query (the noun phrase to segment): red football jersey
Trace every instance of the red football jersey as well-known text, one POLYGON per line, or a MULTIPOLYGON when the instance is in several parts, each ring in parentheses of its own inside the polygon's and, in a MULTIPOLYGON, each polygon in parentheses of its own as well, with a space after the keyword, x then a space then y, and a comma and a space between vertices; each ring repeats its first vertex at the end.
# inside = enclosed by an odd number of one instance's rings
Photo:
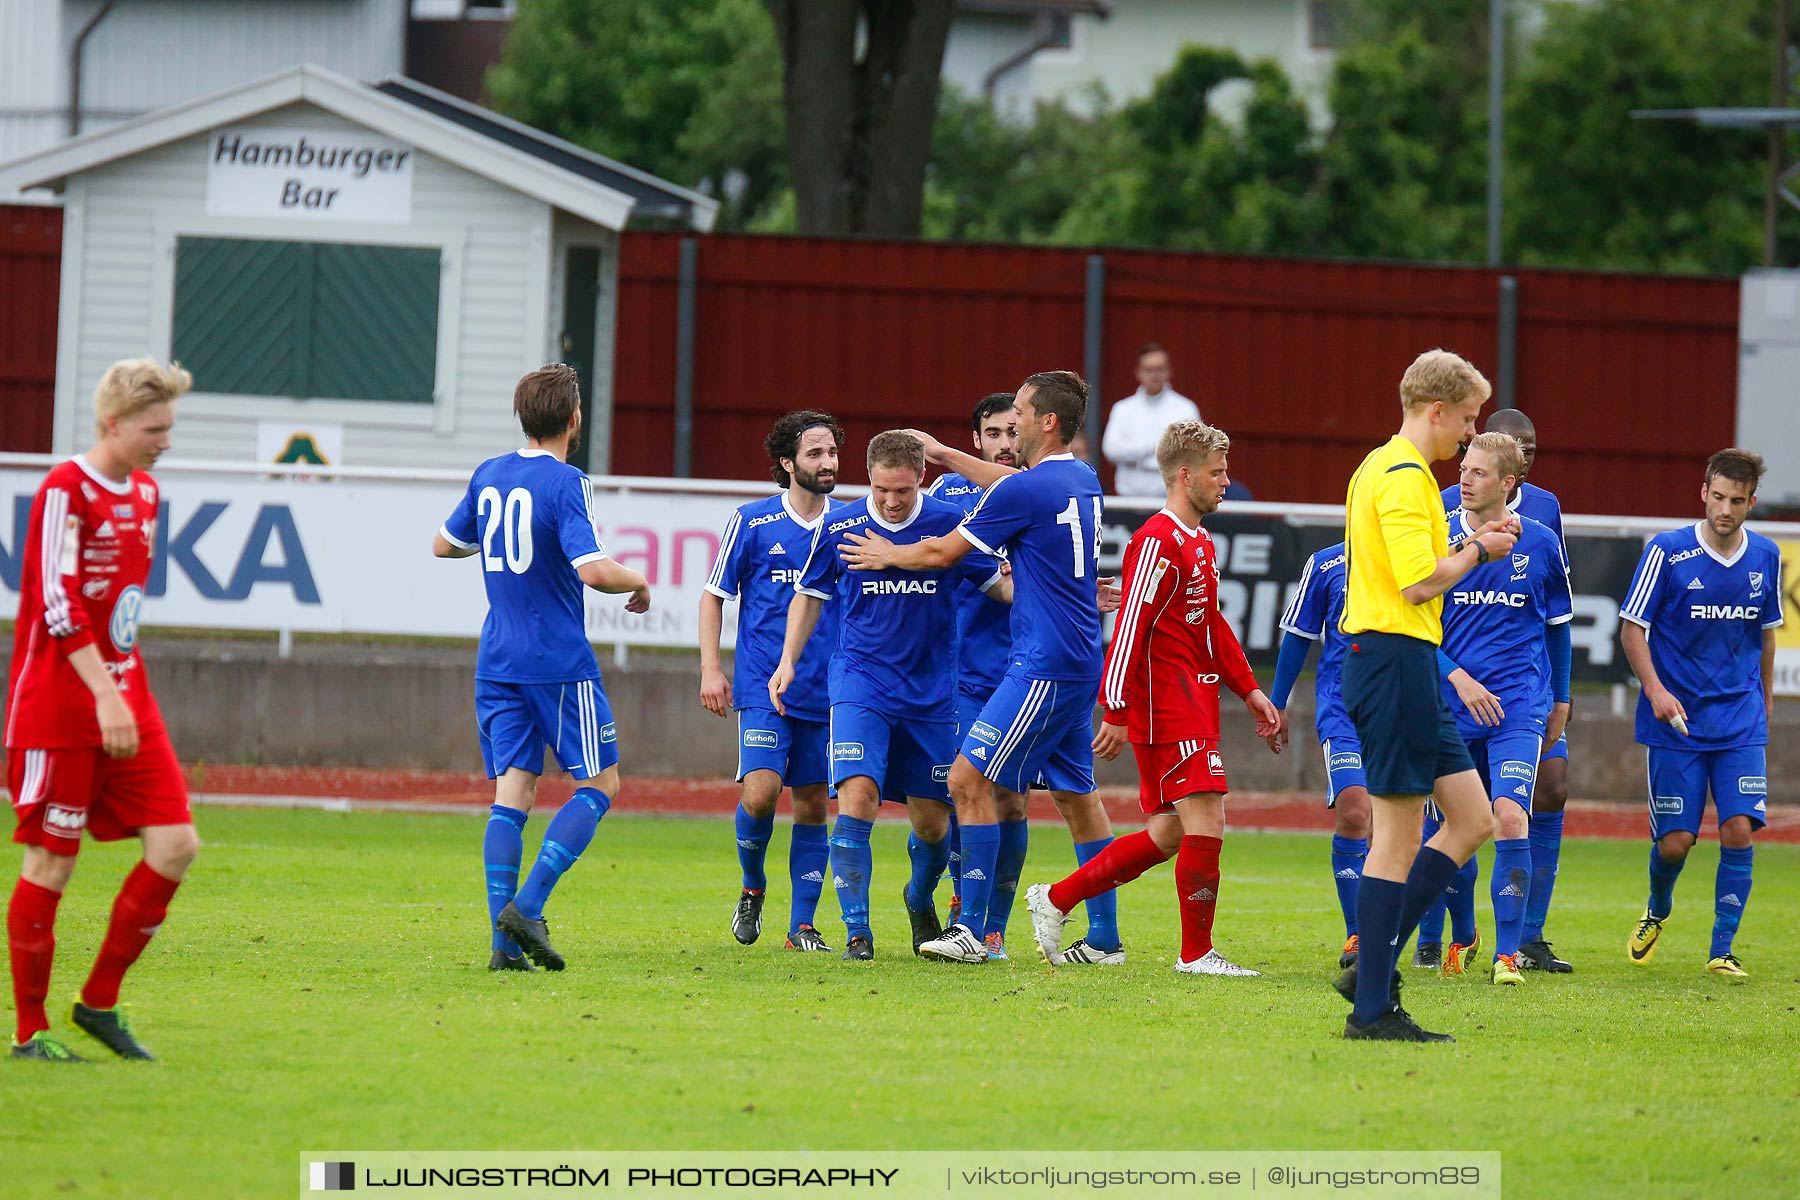
POLYGON ((1121 587, 1122 598, 1103 676, 1102 696, 1108 724, 1125 724, 1132 744, 1160 744, 1188 740, 1216 740, 1219 736, 1219 683, 1223 680, 1238 696, 1247 696, 1258 686, 1239 641, 1217 608, 1218 571, 1214 544, 1205 529, 1185 527, 1166 507, 1147 521, 1132 538, 1126 550, 1121 587))
POLYGON ((80 647, 93 644, 143 731, 163 724, 136 646, 139 620, 156 537, 158 486, 149 474, 135 471, 124 484, 106 478, 79 456, 53 467, 34 498, 24 552, 4 737, 8 750, 100 746, 101 740, 93 696, 67 660, 80 647))

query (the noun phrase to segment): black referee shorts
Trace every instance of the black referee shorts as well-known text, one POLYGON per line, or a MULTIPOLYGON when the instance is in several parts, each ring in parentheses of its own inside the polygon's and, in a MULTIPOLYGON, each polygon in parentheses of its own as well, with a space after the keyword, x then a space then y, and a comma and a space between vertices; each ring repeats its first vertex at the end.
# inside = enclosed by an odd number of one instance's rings
POLYGON ((1375 796, 1430 796, 1439 778, 1475 768, 1442 693, 1435 646, 1417 638, 1387 633, 1365 632, 1350 635, 1341 678, 1341 698, 1360 738, 1368 791, 1375 796))

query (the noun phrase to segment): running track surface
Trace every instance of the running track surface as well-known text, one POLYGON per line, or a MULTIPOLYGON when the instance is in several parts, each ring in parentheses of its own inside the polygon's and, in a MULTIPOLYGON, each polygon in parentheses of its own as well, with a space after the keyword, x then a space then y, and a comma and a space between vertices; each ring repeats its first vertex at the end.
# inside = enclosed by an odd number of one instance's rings
MULTIPOLYGON (((441 811, 486 808, 492 801, 493 785, 480 774, 364 768, 337 769, 227 766, 201 764, 185 768, 190 788, 202 802, 441 811)), ((722 817, 734 811, 739 787, 730 781, 627 776, 618 811, 660 816, 722 817)), ((1227 820, 1232 829, 1329 832, 1332 821, 1320 798, 1308 795, 1248 792, 1231 794, 1227 802, 1227 820)), ((1571 800, 1567 807, 1567 836, 1642 840, 1648 837, 1647 814, 1639 803, 1571 800)), ((1800 843, 1800 805, 1771 805, 1769 825, 1757 835, 1760 841, 1800 843)), ((1102 789, 1102 798, 1113 820, 1120 825, 1139 825, 1142 819, 1133 789, 1102 789)), ((543 780, 538 798, 545 809, 559 805, 572 793, 574 782, 566 778, 543 780)), ((1033 793, 1030 816, 1035 820, 1058 820, 1047 794, 1033 793)), ((1716 837, 1716 826, 1710 805, 1702 837, 1716 837)), ((897 805, 883 807, 886 820, 901 817, 897 805)))

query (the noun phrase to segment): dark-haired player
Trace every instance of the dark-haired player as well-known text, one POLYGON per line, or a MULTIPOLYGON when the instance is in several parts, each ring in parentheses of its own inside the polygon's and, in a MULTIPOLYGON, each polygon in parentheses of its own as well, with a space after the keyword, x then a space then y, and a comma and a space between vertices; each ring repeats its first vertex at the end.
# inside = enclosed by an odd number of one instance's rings
POLYGON ((829 863, 826 826, 830 769, 827 669, 837 642, 841 606, 827 606, 797 665, 796 680, 785 701, 787 714, 778 713, 768 699, 767 684, 780 658, 788 609, 817 531, 826 516, 843 505, 828 499, 837 482, 843 431, 828 412, 804 408, 777 419, 764 444, 772 463, 770 474, 783 492, 739 506, 727 524, 700 602, 701 705, 720 717, 737 711, 739 801, 734 828, 743 880, 730 931, 739 943, 752 944, 759 938, 767 883, 765 862, 781 789, 791 788, 794 813, 789 858, 791 893, 787 948, 802 951, 830 951, 813 923, 829 863), (736 599, 739 605, 733 680, 723 675, 719 653, 724 603, 736 599))
POLYGON ((582 587, 613 594, 629 593, 628 612, 647 612, 651 598, 645 577, 608 556, 597 538, 591 483, 565 460, 580 438, 579 378, 571 367, 557 363, 526 374, 515 388, 513 407, 528 442, 525 448, 484 461, 474 472, 463 498, 434 539, 434 554, 441 558, 479 557, 489 604, 478 647, 475 701, 480 744, 488 776, 496 780, 496 795, 484 836, 483 857, 494 940, 489 970, 530 970, 524 957, 552 971, 566 965, 550 941, 542 910, 557 882, 586 849, 619 791, 617 734, 585 626, 582 587), (534 801, 547 746, 581 785, 550 820, 539 855, 523 886, 518 884, 524 826, 534 801))
POLYGON ((1635 965, 1649 964, 1671 910, 1674 885, 1697 837, 1708 791, 1718 813, 1720 852, 1715 884, 1715 912, 1707 971, 1739 980, 1747 976, 1732 948, 1752 885, 1753 833, 1766 823, 1766 746, 1773 699, 1774 630, 1784 622, 1780 549, 1769 539, 1745 528, 1765 466, 1760 455, 1726 448, 1707 461, 1701 497, 1706 516, 1692 525, 1656 535, 1647 544, 1623 608, 1622 644, 1629 662, 1642 684, 1636 719, 1636 740, 1647 747, 1652 842, 1649 904, 1628 941, 1628 957, 1635 965))
MULTIPOLYGON (((962 827, 962 907, 959 921, 920 949, 923 955, 964 963, 986 963, 985 926, 1000 843, 994 786, 1022 792, 1041 781, 1051 792, 1077 843, 1078 860, 1084 865, 1112 843, 1111 823, 1099 801, 1093 781, 1093 713, 1102 673, 1098 565, 1102 494, 1094 469, 1070 455, 1067 442, 1086 414, 1087 386, 1074 372, 1054 371, 1030 375, 1014 398, 1019 456, 1029 469, 1015 472, 925 439, 929 459, 989 487, 975 511, 951 532, 901 546, 872 532, 850 537, 842 552, 846 565, 856 571, 940 571, 972 553, 1007 549, 1013 580, 1012 656, 1007 674, 963 739, 949 778, 962 827)), ((1061 954, 1062 962, 1119 964, 1125 960, 1116 919, 1116 895, 1108 890, 1089 903, 1089 934, 1061 954)))
MULTIPOLYGON (((959 664, 957 709, 959 731, 970 728, 1006 673, 1011 651, 1011 606, 997 601, 967 582, 958 587, 959 664)), ((994 798, 1000 836, 995 877, 988 907, 986 941, 989 958, 1006 959, 1004 936, 1028 849, 1027 794, 997 787, 994 798)), ((1017 434, 1011 393, 993 393, 980 400, 971 416, 975 453, 985 462, 1009 468, 1017 466, 1017 434)), ((977 506, 986 488, 953 470, 937 477, 927 493, 957 505, 967 514, 977 506)), ((950 912, 952 923, 958 919, 960 904, 960 838, 954 814, 952 818, 950 869, 959 899, 950 912)))

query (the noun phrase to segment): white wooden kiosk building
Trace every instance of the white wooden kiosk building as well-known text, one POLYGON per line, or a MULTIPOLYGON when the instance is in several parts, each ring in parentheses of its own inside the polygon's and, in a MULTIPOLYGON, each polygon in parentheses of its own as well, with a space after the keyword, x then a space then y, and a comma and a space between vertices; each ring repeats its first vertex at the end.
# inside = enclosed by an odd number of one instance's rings
POLYGON ((65 210, 54 443, 56 453, 78 451, 90 433, 89 398, 102 370, 116 359, 146 355, 179 359, 196 375, 195 392, 181 405, 180 457, 267 462, 269 438, 312 431, 331 461, 358 466, 467 467, 516 440, 510 395, 519 375, 548 360, 580 368, 589 412, 581 467, 606 472, 619 233, 631 217, 702 230, 711 227, 717 202, 401 77, 365 85, 313 66, 302 66, 0 165, 0 194, 34 187, 61 191, 65 210))

